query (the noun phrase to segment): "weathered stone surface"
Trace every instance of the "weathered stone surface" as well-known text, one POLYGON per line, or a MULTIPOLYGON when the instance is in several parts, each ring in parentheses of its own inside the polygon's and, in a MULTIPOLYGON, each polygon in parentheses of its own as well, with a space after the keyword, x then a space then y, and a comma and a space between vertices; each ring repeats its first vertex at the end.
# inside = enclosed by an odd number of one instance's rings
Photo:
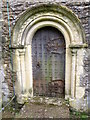
MULTIPOLYGON (((20 17, 20 15, 24 13, 27 9, 33 6, 37 6, 36 5, 45 3, 46 4, 50 4, 55 3, 53 4, 58 4, 66 6, 72 10, 79 18, 81 21, 83 28, 85 32, 86 41, 88 44, 88 48, 90 48, 90 1, 88 0, 70 0, 13 0, 9 0, 9 9, 10 21, 11 33, 13 30, 13 28, 16 23, 16 22, 20 17)), ((8 88, 12 91, 11 94, 13 94, 13 88, 12 81, 13 77, 12 73, 11 69, 12 70, 10 66, 11 66, 11 61, 9 45, 10 44, 9 31, 8 22, 7 9, 7 5, 5 0, 3 0, 2 11, 3 9, 3 20, 4 18, 3 25, 3 34, 2 32, 3 38, 3 46, 0 41, 0 48, 0 53, 1 53, 3 47, 3 52, 2 56, 0 55, 0 60, 3 56, 4 61, 5 77, 5 83, 4 85, 5 87, 7 82, 9 87, 8 88)), ((86 87, 86 93, 85 96, 88 96, 88 92, 87 91, 89 91, 90 81, 90 50, 88 49, 84 56, 84 61, 83 59, 84 65, 84 73, 85 74, 81 75, 80 87, 86 87)), ((14 82, 17 78, 14 73, 14 82)), ((13 50, 12 53, 13 54, 14 54, 13 50)))
POLYGON ((2 73, 2 67, 3 69, 2 65, 3 67, 2 60, 2 17, 1 4, 1 0, 0 1, 0 119, 2 119, 2 111, 1 113, 2 105, 2 82, 4 79, 4 77, 2 73))

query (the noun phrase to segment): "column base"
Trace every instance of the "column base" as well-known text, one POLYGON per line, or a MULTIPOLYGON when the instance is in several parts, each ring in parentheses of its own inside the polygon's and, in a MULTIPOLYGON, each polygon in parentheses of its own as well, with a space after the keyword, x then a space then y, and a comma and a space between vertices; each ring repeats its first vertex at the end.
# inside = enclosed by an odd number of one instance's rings
POLYGON ((65 95, 65 100, 68 100, 70 97, 70 95, 65 95))
POLYGON ((81 99, 74 99, 70 98, 69 101, 69 103, 73 110, 75 110, 81 112, 87 112, 88 110, 88 108, 87 99, 79 98, 81 99))
POLYGON ((29 95, 30 97, 29 93, 25 93, 27 94, 21 94, 17 96, 17 101, 19 104, 23 104, 28 101, 29 95))

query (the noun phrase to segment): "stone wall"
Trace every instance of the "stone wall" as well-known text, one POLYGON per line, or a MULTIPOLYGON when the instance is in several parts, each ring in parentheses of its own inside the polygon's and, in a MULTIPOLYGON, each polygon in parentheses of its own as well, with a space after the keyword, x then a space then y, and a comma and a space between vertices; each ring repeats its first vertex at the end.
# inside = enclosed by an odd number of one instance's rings
POLYGON ((2 31, 3 25, 3 20, 2 7, 2 0, 0 3, 0 11, 1 9, 0 14, 0 85, 1 91, 0 89, 1 94, 0 98, 2 95, 2 100, 5 102, 7 102, 9 97, 9 91, 8 87, 7 80, 5 80, 5 76, 4 65, 3 52, 3 42, 5 38, 3 36, 3 29, 2 31), (3 40, 3 38, 4 38, 4 39, 3 40))
MULTIPOLYGON (((86 42, 87 42, 89 47, 88 48, 90 48, 90 4, 89 0, 82 0, 78 1, 66 0, 14 0, 9 0, 9 9, 10 21, 11 31, 12 31, 15 24, 18 19, 19 19, 21 14, 22 14, 29 8, 37 5, 40 4, 58 4, 66 6, 72 10, 78 17, 81 21, 83 28, 85 32, 86 38, 86 42)), ((10 58, 11 53, 14 54, 14 50, 10 51, 9 47, 10 43, 9 33, 8 28, 9 30, 8 25, 7 8, 7 4, 5 0, 3 0, 3 20, 4 18, 3 27, 3 54, 4 64, 5 76, 5 80, 9 87, 10 93, 11 93, 10 96, 12 96, 13 92, 13 87, 12 80, 14 79, 15 82, 16 78, 15 73, 12 73, 11 64, 11 56, 10 58)), ((90 83, 89 81, 90 77, 90 56, 88 51, 90 51, 89 49, 87 49, 87 50, 84 54, 84 74, 85 75, 81 76, 81 84, 80 82, 81 87, 86 86, 86 93, 85 97, 87 97, 88 93, 88 91, 90 83)))
POLYGON ((88 80, 87 87, 86 91, 88 92, 88 101, 89 113, 90 111, 90 4, 89 6, 89 10, 88 15, 89 13, 88 22, 88 31, 89 35, 88 36, 88 40, 89 42, 88 41, 89 46, 88 53, 88 80))
MULTIPOLYGON (((2 18, 1 5, 1 0, 0 1, 0 111, 2 107, 2 91, 1 93, 2 89, 2 69, 1 71, 2 65, 2 36, 1 38, 2 34, 2 27, 1 29, 2 25, 2 18)), ((0 112, 0 120, 2 117, 2 112, 0 112)))

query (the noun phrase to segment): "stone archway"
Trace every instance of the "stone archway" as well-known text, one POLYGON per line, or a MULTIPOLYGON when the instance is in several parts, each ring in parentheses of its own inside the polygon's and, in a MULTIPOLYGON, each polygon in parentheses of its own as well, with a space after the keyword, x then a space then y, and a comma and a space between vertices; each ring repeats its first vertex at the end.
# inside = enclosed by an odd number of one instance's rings
POLYGON ((81 98, 83 98, 85 92, 85 88, 84 87, 80 87, 80 77, 83 73, 83 53, 85 49, 87 46, 85 42, 85 38, 80 21, 79 20, 72 11, 65 7, 52 4, 53 5, 41 5, 28 9, 21 17, 17 22, 14 28, 13 33, 12 39, 12 43, 11 47, 14 49, 15 47, 15 53, 14 58, 15 62, 14 69, 17 73, 17 80, 19 88, 19 95, 17 91, 17 95, 25 96, 33 96, 33 85, 32 66, 32 57, 31 47, 32 39, 36 31, 41 28, 47 26, 51 26, 57 28, 63 35, 65 39, 66 45, 66 49, 65 76, 65 96, 66 100, 68 97, 71 101, 71 105, 76 108, 76 104, 73 104, 73 102, 76 103, 77 99, 81 100, 81 98), (81 58, 81 61, 78 61, 79 58, 81 58))

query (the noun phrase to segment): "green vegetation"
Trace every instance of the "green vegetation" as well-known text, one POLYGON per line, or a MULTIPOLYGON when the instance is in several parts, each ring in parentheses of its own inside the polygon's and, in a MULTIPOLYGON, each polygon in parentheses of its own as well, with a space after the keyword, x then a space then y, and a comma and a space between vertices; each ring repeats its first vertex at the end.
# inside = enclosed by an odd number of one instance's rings
POLYGON ((80 120, 84 120, 82 119, 87 120, 88 118, 88 114, 84 112, 72 111, 70 109, 70 118, 79 118, 80 120))

